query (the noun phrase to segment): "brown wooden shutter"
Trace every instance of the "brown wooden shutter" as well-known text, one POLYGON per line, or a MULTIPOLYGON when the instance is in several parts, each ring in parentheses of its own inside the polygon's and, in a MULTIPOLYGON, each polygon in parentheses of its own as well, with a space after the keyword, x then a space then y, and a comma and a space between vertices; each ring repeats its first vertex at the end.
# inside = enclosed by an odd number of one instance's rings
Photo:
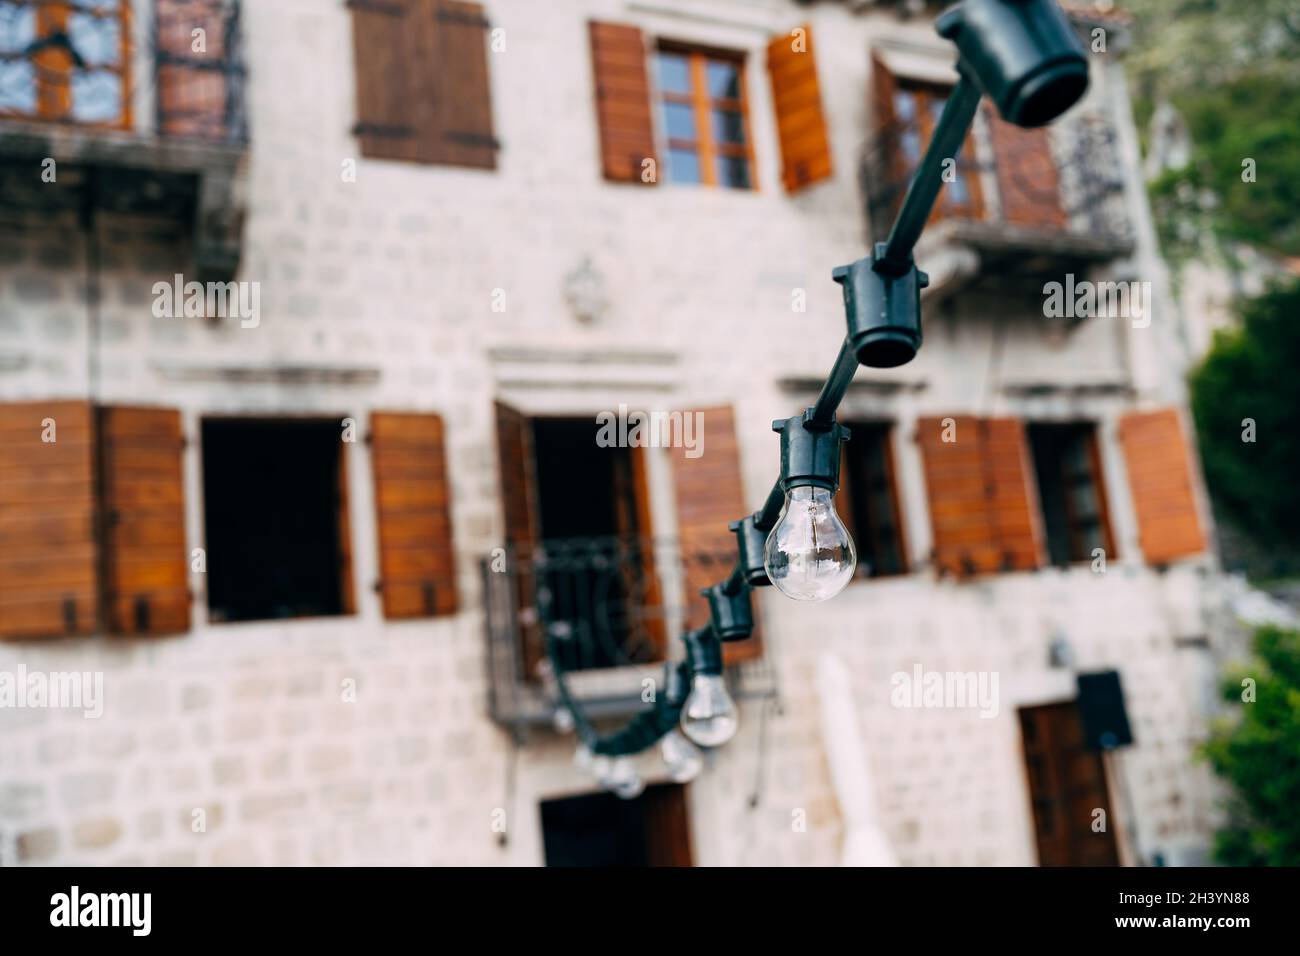
POLYGON ((158 124, 161 132, 170 136, 223 140, 231 133, 227 119, 228 78, 227 62, 231 54, 226 47, 230 6, 220 0, 157 0, 156 26, 158 55, 156 71, 158 124), (195 29, 204 29, 205 51, 196 53, 193 48, 195 29))
POLYGON ((945 443, 943 418, 920 418, 917 437, 922 452, 934 539, 934 565, 939 572, 958 575, 1038 568, 1040 545, 1033 507, 1022 424, 1016 419, 980 419, 969 416, 948 416, 955 424, 955 441, 945 443))
POLYGON ((412 12, 415 0, 347 0, 352 13, 358 120, 353 131, 359 138, 362 157, 416 161, 421 138, 415 113, 431 108, 428 98, 415 95, 418 87, 415 70, 419 50, 431 43, 431 34, 421 35, 412 12))
MULTIPOLYGON (((684 566, 685 598, 687 602, 686 628, 701 627, 709 622, 708 603, 698 592, 726 579, 734 566, 737 555, 736 535, 728 529, 729 524, 754 511, 754 507, 747 507, 741 477, 741 467, 732 407, 723 406, 703 409, 702 454, 695 458, 686 458, 685 449, 673 449, 672 457, 680 549, 684 566)), ((727 663, 735 663, 762 656, 762 645, 755 606, 756 629, 752 638, 724 645, 724 658, 727 663)))
POLYGON ((1015 418, 983 419, 981 434, 991 520, 998 547, 999 567, 1004 570, 1029 570, 1039 567, 1041 547, 1037 521, 1037 504, 1023 423, 1015 418))
POLYGON ((693 867, 689 817, 684 787, 680 785, 662 784, 647 788, 643 796, 645 829, 646 865, 654 867, 693 867))
POLYGON ((437 414, 385 412, 372 412, 370 439, 379 542, 380 590, 386 619, 425 618, 455 613, 458 604, 443 421, 437 414))
POLYGON ((535 580, 532 559, 540 537, 532 422, 523 413, 504 403, 495 402, 495 411, 498 460, 505 537, 516 582, 516 619, 519 625, 521 677, 530 681, 537 677, 537 667, 546 655, 535 605, 535 580))
POLYGON ((600 137, 602 167, 605 178, 612 181, 651 185, 642 180, 643 160, 656 157, 645 46, 641 31, 634 26, 590 21, 589 28, 594 78, 596 111, 600 137))
POLYGON ((874 134, 867 165, 867 190, 872 233, 878 239, 884 238, 901 203, 906 182, 906 173, 899 147, 899 130, 894 104, 897 80, 878 53, 871 56, 871 92, 874 134))
POLYGON ((783 165, 782 178, 787 191, 792 193, 832 176, 832 164, 825 118, 823 112, 810 26, 802 25, 803 50, 796 50, 794 37, 788 34, 775 37, 767 46, 767 61, 772 87, 783 165))
POLYGON ((992 108, 986 108, 996 166, 996 177, 1001 204, 1001 216, 1004 221, 1019 225, 1064 228, 1066 221, 1060 198, 1057 166, 1052 156, 1048 130, 1044 127, 1025 128, 1003 121, 992 108))
POLYGON ((436 53, 431 72, 434 108, 433 125, 422 139, 433 146, 428 162, 494 170, 498 146, 493 127, 487 45, 489 24, 481 4, 456 0, 439 0, 434 5, 436 53))
POLYGON ((358 122, 354 128, 365 157, 495 169, 498 144, 493 131, 487 47, 488 22, 481 4, 448 0, 348 0, 352 10, 358 122))
POLYGON ((97 625, 98 607, 93 416, 88 403, 76 401, 50 401, 0 405, 0 638, 31 638, 93 633, 97 625), (45 418, 55 421, 55 443, 42 440, 45 418))
POLYGON ((616 527, 629 559, 622 569, 626 593, 635 605, 628 608, 630 620, 639 622, 643 631, 639 636, 648 640, 653 648, 653 660, 663 660, 668 652, 662 592, 659 581, 649 490, 647 451, 645 447, 636 446, 628 449, 628 455, 614 454, 614 495, 616 527))
POLYGON ((1139 526, 1140 545, 1146 561, 1161 564, 1177 558, 1200 553, 1206 548, 1193 490, 1189 450, 1176 408, 1124 415, 1120 422, 1120 437, 1126 460, 1129 483, 1139 526))
POLYGON ((183 443, 180 412, 175 409, 108 407, 98 411, 100 465, 104 532, 103 575, 105 619, 109 634, 152 635, 184 632, 190 629, 191 593, 188 584, 188 555, 186 547, 183 479, 183 443))

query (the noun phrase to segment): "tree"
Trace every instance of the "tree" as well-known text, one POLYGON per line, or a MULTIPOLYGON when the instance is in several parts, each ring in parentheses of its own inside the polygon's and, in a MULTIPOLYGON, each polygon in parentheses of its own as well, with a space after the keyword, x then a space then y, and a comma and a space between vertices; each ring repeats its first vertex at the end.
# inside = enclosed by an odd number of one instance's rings
POLYGON ((1208 488, 1219 512, 1245 534, 1284 557, 1300 542, 1300 509, 1297 505, 1300 477, 1300 321, 1300 281, 1280 286, 1241 304, 1241 325, 1218 333, 1211 351, 1190 377, 1191 401, 1208 488))
POLYGON ((1226 865, 1300 866, 1300 794, 1300 633, 1265 625, 1254 634, 1255 661, 1241 673, 1231 675, 1221 686, 1224 699, 1239 708, 1240 713, 1217 724, 1203 750, 1216 772, 1232 785, 1227 826, 1216 836, 1215 857, 1226 865))
POLYGON ((1186 119, 1192 144, 1191 160, 1185 168, 1165 172, 1151 187, 1154 211, 1161 231, 1162 249, 1176 263, 1197 256, 1207 235, 1289 255, 1300 255, 1300 227, 1294 212, 1300 202, 1300 6, 1292 0, 1128 0, 1123 6, 1134 15, 1132 50, 1125 60, 1135 88, 1134 109, 1143 128, 1158 102, 1170 101, 1186 119))

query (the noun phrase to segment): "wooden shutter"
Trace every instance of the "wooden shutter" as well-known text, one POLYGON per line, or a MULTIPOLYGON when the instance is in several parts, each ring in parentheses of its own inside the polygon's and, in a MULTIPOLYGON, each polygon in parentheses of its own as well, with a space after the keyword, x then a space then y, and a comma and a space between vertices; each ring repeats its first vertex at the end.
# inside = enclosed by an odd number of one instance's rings
POLYGON ((649 87, 647 78, 645 46, 641 31, 633 26, 592 21, 589 25, 594 81, 596 112, 600 138, 602 167, 605 178, 612 181, 650 185, 642 180, 643 160, 656 157, 649 87))
POLYGON ((175 409, 108 407, 98 411, 100 463, 104 532, 103 577, 105 620, 110 634, 150 635, 186 632, 190 627, 191 593, 188 584, 188 555, 186 547, 182 458, 183 444, 180 413, 175 409))
POLYGON ((802 49, 796 49, 796 38, 788 34, 776 37, 767 46, 767 61, 772 87, 783 165, 782 179, 787 191, 792 193, 832 176, 832 165, 825 118, 823 112, 810 27, 806 23, 802 29, 802 49))
POLYGON ((77 401, 0 404, 0 638, 48 637, 92 633, 97 626, 98 608, 93 418, 89 404, 77 401), (55 442, 43 442, 46 418, 53 420, 55 442))
POLYGON ((646 843, 646 865, 653 867, 693 867, 689 820, 685 787, 681 785, 662 784, 647 788, 642 798, 646 843))
POLYGON ((1003 221, 1019 225, 1064 228, 1066 221, 1060 198, 1057 166, 1052 156, 1049 135, 1047 127, 1025 128, 1003 121, 992 108, 986 108, 996 166, 996 175, 1003 221))
POLYGON ((424 618, 455 613, 458 604, 443 421, 437 414, 372 412, 370 438, 379 542, 380 590, 386 619, 424 618))
POLYGON ((629 558, 623 568, 624 583, 629 600, 636 603, 628 609, 630 621, 639 622, 643 632, 636 636, 646 638, 653 647, 653 660, 663 660, 668 653, 662 592, 659 582, 649 491, 647 448, 638 446, 627 449, 626 456, 614 450, 614 498, 616 526, 629 558))
POLYGON ((458 0, 348 0, 352 10, 358 122, 354 128, 365 157, 495 169, 498 145, 493 132, 487 48, 487 22, 482 5, 458 0))
POLYGON ((456 0, 440 0, 431 4, 435 21, 436 56, 430 71, 434 104, 433 125, 421 140, 433 148, 427 162, 487 169, 495 169, 498 145, 493 128, 487 46, 489 24, 481 4, 456 0))
POLYGON ((1036 487, 1031 480, 1032 466, 1029 457, 1023 423, 1014 418, 983 419, 981 438, 991 520, 998 548, 999 567, 1004 570, 1029 570, 1039 567, 1041 547, 1037 521, 1036 487))
MULTIPOLYGON (((704 588, 721 582, 731 573, 737 554, 735 534, 728 529, 729 524, 755 511, 747 506, 742 484, 740 460, 732 407, 703 408, 703 453, 695 458, 685 457, 685 449, 673 449, 672 456, 680 551, 682 556, 687 613, 686 628, 696 628, 707 624, 709 619, 707 603, 699 593, 704 588)), ((762 646, 755 607, 756 628, 752 638, 723 645, 726 663, 734 663, 762 656, 762 646)))
POLYGON ((1129 483, 1137 517, 1141 550, 1149 563, 1158 564, 1204 551, 1205 543, 1193 490, 1189 451, 1176 408, 1129 414, 1120 420, 1120 437, 1126 460, 1129 483))
POLYGON ((934 565, 939 572, 958 575, 1038 568, 1041 548, 1031 500, 1031 487, 1022 424, 1016 419, 980 419, 969 416, 949 416, 955 425, 955 441, 944 442, 944 418, 925 418, 918 421, 918 440, 922 452, 934 539, 934 565))
POLYGON ((516 619, 519 626, 521 677, 530 680, 537 678, 537 668, 545 654, 535 603, 535 580, 532 559, 540 537, 532 422, 521 412, 501 402, 495 402, 495 409, 499 472, 505 536, 515 580, 516 619))
POLYGON ((230 5, 220 0, 157 0, 156 30, 158 51, 156 71, 158 126, 164 135, 218 140, 225 139, 231 132, 227 119, 229 75, 226 66, 231 53, 226 47, 230 5), (204 30, 204 52, 193 50, 195 28, 204 30))
POLYGON ((348 0, 352 15, 358 121, 352 131, 359 137, 362 157, 414 161, 418 158, 419 134, 415 112, 430 109, 429 99, 419 95, 415 69, 419 50, 430 41, 431 35, 421 36, 411 9, 417 0, 348 0))
POLYGON ((871 91, 874 133, 867 166, 867 191, 872 233, 878 239, 884 238, 901 203, 906 182, 906 173, 899 147, 898 122, 894 106, 894 98, 897 87, 896 78, 880 56, 874 53, 871 58, 871 91))

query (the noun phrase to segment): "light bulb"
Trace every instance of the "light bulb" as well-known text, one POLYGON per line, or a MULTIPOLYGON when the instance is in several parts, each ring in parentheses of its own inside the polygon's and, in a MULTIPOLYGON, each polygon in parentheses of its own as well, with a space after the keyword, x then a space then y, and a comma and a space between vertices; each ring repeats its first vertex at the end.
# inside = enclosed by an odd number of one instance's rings
POLYGON ((631 760, 626 757, 618 757, 609 764, 607 771, 599 779, 603 787, 623 799, 631 799, 639 795, 644 789, 645 785, 636 770, 631 760))
POLYGON ((735 705, 727 691, 723 676, 698 673, 693 679, 691 692, 687 699, 681 715, 681 727, 686 736, 696 744, 706 747, 720 746, 730 740, 736 733, 738 724, 735 705))
POLYGON ((579 743, 575 749, 573 759, 574 765, 577 769, 585 771, 591 769, 593 765, 594 757, 593 753, 585 743, 579 743))
POLYGON ((661 740, 661 754, 668 768, 671 779, 677 783, 688 783, 700 774, 704 765, 703 755, 699 749, 678 731, 674 729, 661 740))
POLYGON ((789 489, 778 521, 765 542, 764 566, 770 580, 784 595, 797 600, 822 601, 837 595, 852 578, 856 567, 856 553, 852 539, 834 507, 832 491, 814 486, 800 486, 789 489))

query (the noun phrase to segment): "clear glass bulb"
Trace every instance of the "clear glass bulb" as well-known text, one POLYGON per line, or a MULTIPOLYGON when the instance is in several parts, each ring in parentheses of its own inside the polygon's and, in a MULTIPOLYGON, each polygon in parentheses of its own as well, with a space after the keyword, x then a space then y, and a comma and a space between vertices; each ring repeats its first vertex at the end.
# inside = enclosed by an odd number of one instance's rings
POLYGON ((675 728, 661 740, 661 754, 668 768, 670 777, 675 783, 688 783, 700 774, 704 765, 704 758, 702 752, 675 728))
POLYGON ((738 725, 736 707, 726 689, 725 682, 721 675, 698 674, 692 680, 692 689, 683 709, 680 722, 684 733, 693 743, 706 747, 716 747, 726 743, 735 735, 738 725))
POLYGON ((623 799, 631 799, 636 797, 644 790, 645 784, 636 770, 632 761, 626 757, 618 757, 611 762, 606 773, 600 779, 601 785, 623 799))
POLYGON ((804 486, 793 488, 788 492, 778 521, 767 537, 764 553, 764 566, 773 585, 785 595, 796 600, 822 601, 837 595, 852 578, 856 567, 856 551, 850 535, 834 508, 832 492, 827 488, 804 486))

